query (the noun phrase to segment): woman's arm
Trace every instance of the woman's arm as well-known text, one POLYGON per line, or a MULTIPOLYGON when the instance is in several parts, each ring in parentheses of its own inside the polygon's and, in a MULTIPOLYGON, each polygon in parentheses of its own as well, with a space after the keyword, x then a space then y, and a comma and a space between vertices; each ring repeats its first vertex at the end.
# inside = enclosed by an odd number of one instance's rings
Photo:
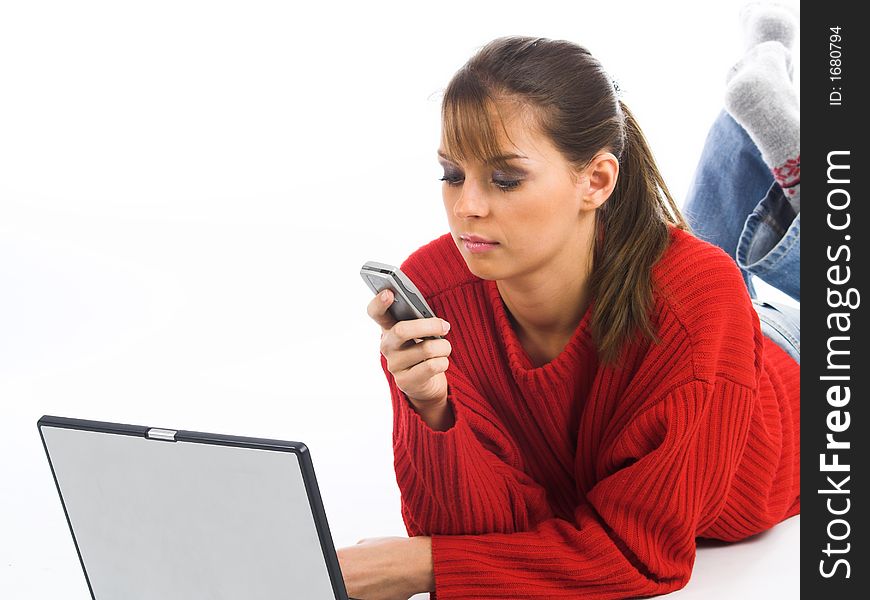
MULTIPOLYGON (((589 492, 585 503, 577 508, 572 521, 550 517, 510 531, 455 535, 432 534, 433 573, 438 600, 454 598, 621 598, 662 594, 684 587, 689 578, 695 554, 695 537, 721 515, 745 445, 753 408, 753 391, 730 381, 705 382, 693 381, 676 389, 634 419, 609 451, 610 461, 621 466, 602 479, 589 492)), ((436 462, 422 478, 412 474, 403 478, 403 510, 412 527, 422 531, 443 525, 441 512, 463 522, 463 516, 478 510, 528 515, 529 501, 522 495, 507 497, 507 504, 483 506, 493 486, 475 487, 476 492, 431 484, 436 475, 452 482, 474 474, 461 454, 472 449, 460 446, 451 449, 457 456, 447 457, 442 446, 420 459, 436 462), (437 494, 429 500, 422 498, 428 494, 437 494)), ((510 481, 511 471, 505 470, 495 484, 508 491, 520 485, 510 481)), ((470 461, 486 457, 485 469, 499 470, 478 447, 470 461)), ((463 421, 460 409, 457 426, 463 421)))
POLYGON ((446 371, 448 386, 447 408, 453 413, 452 424, 442 431, 432 427, 413 407, 409 399, 397 386, 382 356, 382 366, 388 380, 394 409, 393 441, 395 469, 402 496, 402 511, 410 536, 433 533, 502 532, 522 531, 553 515, 544 490, 522 470, 521 454, 513 441, 503 430, 489 404, 456 368, 446 371))

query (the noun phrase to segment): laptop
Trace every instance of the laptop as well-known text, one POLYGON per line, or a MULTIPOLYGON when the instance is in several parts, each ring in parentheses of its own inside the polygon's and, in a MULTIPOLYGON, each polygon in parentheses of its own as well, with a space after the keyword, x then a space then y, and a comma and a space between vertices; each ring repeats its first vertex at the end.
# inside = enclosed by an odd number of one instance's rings
POLYGON ((93 600, 276 600, 348 600, 308 448, 299 442, 241 437, 48 416, 38 420, 38 427, 89 590, 93 600))

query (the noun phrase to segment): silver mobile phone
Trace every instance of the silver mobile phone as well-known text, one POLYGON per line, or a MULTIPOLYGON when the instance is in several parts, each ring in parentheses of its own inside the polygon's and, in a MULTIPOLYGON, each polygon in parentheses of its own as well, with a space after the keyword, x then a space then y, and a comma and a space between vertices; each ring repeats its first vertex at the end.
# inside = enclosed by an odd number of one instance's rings
MULTIPOLYGON (((371 290, 376 294, 387 288, 392 290, 395 300, 388 310, 397 321, 435 317, 434 313, 425 300, 423 296, 414 284, 398 267, 373 261, 367 261, 362 267, 360 271, 361 276, 371 290)), ((430 336, 422 339, 441 339, 443 336, 430 336)))

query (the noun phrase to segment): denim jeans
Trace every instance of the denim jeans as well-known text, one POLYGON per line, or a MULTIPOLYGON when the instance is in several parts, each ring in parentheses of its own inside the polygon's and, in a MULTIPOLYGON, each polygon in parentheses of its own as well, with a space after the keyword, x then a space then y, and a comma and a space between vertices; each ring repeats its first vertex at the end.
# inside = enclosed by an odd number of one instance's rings
POLYGON ((800 363, 800 309, 776 302, 762 301, 757 298, 751 277, 755 276, 800 302, 800 213, 795 214, 782 189, 774 180, 771 170, 764 162, 760 152, 744 129, 726 112, 722 110, 709 132, 686 200, 682 209, 692 231, 696 236, 720 247, 734 258, 742 274, 760 321, 762 332, 800 363))

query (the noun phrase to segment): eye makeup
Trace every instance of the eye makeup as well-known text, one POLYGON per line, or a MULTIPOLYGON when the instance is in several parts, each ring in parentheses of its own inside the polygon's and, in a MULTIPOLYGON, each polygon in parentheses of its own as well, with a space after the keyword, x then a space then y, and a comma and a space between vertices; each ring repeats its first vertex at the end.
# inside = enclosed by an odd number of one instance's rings
MULTIPOLYGON (((520 169, 513 169, 510 171, 497 170, 492 172, 491 178, 490 182, 503 191, 510 191, 516 189, 526 177, 526 173, 520 169)), ((438 159, 444 170, 444 174, 439 180, 446 183, 450 186, 456 186, 460 185, 464 179, 463 172, 450 162, 438 159)))

